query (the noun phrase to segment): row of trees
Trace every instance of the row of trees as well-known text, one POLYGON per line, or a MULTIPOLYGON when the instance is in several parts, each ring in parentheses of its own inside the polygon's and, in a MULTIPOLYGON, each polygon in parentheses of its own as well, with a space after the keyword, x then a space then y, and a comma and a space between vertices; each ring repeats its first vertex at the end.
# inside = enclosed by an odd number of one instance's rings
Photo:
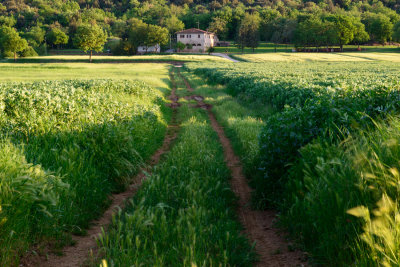
MULTIPOLYGON (((0 29, 0 50, 4 56, 13 55, 15 62, 17 57, 17 53, 22 53, 23 56, 30 56, 35 55, 35 52, 29 44, 35 42, 37 44, 44 40, 44 31, 37 29, 29 33, 31 37, 29 42, 20 36, 20 35, 14 28, 7 26, 2 26, 0 29)), ((76 47, 86 52, 90 52, 90 62, 92 62, 92 51, 102 51, 107 40, 107 36, 102 27, 101 27, 96 24, 82 24, 77 29, 74 39, 74 43, 76 47)), ((48 35, 49 36, 54 39, 55 44, 67 43, 68 39, 65 33, 59 34, 57 30, 51 30, 48 35)))
POLYGON ((276 44, 283 43, 289 43, 293 44, 297 47, 324 47, 328 48, 337 45, 342 51, 345 44, 354 44, 359 45, 371 41, 383 44, 391 40, 396 41, 400 41, 400 22, 397 16, 393 20, 381 14, 366 12, 361 17, 351 16, 345 13, 337 14, 333 14, 325 13, 317 15, 313 14, 306 14, 292 18, 278 17, 265 24, 258 13, 251 14, 247 13, 238 28, 237 43, 239 48, 249 47, 253 48, 257 47, 261 38, 276 44))

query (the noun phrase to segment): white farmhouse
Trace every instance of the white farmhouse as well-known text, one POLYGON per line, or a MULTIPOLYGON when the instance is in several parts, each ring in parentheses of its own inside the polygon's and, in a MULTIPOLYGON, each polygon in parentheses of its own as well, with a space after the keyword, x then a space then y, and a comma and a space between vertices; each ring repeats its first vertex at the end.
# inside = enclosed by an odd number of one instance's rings
POLYGON ((213 47, 217 44, 218 40, 218 37, 213 33, 194 28, 185 30, 177 32, 176 31, 177 37, 177 42, 180 42, 186 45, 186 48, 182 51, 185 52, 206 52, 209 47, 213 47))

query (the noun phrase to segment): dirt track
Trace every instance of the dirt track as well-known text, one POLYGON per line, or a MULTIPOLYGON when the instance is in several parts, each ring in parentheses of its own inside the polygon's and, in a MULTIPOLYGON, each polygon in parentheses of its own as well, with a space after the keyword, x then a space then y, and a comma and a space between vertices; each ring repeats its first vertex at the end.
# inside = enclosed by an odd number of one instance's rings
MULTIPOLYGON (((260 258, 256 266, 281 267, 306 266, 307 264, 302 260, 305 258, 303 253, 299 251, 289 251, 288 246, 288 242, 279 234, 279 230, 274 227, 274 223, 276 216, 275 211, 263 211, 253 210, 250 208, 251 190, 243 173, 243 168, 239 157, 235 155, 234 151, 229 139, 226 136, 223 129, 219 124, 211 110, 212 106, 203 102, 204 97, 193 95, 188 97, 197 101, 197 105, 195 107, 207 110, 212 127, 218 135, 224 151, 225 161, 232 174, 231 185, 232 189, 239 199, 238 213, 240 221, 244 228, 244 234, 249 238, 251 242, 255 242, 256 251, 260 258)), ((184 76, 179 71, 178 75, 183 79, 188 91, 192 92, 194 91, 184 76)))
POLYGON ((52 254, 45 256, 36 256, 32 255, 23 259, 21 266, 59 267, 76 267, 84 265, 92 256, 96 257, 98 254, 96 239, 102 231, 102 229, 111 223, 112 215, 120 208, 124 208, 126 200, 134 196, 134 195, 146 177, 146 173, 150 173, 152 167, 158 163, 162 155, 169 151, 172 143, 177 136, 177 132, 179 127, 176 123, 176 108, 180 105, 177 103, 178 99, 176 95, 176 86, 173 74, 171 72, 171 77, 172 89, 170 97, 171 102, 170 107, 173 108, 173 116, 162 145, 152 156, 149 161, 147 166, 141 169, 141 171, 133 178, 132 182, 127 191, 119 194, 114 194, 109 198, 113 201, 110 206, 99 219, 93 222, 91 227, 87 231, 87 235, 83 236, 73 236, 73 240, 76 245, 63 248, 61 257, 54 254, 52 254))

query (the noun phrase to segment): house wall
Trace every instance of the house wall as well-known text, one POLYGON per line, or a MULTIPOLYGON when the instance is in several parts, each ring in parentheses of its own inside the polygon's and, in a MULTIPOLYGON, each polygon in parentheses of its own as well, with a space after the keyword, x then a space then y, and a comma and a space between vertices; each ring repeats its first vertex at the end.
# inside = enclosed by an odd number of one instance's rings
POLYGON ((214 46, 216 43, 215 39, 216 39, 215 35, 211 34, 213 35, 202 33, 191 33, 187 34, 177 34, 177 41, 186 44, 192 44, 194 48, 190 49, 187 49, 187 48, 182 51, 186 52, 204 52, 206 51, 208 47, 214 46))

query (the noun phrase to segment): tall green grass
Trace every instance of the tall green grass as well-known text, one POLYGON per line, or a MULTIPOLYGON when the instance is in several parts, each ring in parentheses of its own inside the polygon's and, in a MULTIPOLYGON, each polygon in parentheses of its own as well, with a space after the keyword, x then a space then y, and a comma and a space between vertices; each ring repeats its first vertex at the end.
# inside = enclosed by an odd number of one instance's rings
POLYGON ((153 169, 153 173, 144 183, 127 208, 114 217, 112 225, 99 239, 99 244, 109 265, 115 266, 249 266, 254 260, 254 256, 251 248, 244 237, 240 234, 241 227, 235 219, 235 198, 229 186, 229 172, 225 166, 222 148, 218 141, 218 137, 209 124, 205 111, 192 109, 184 104, 180 109, 181 132, 176 143, 163 162, 153 169))
POLYGON ((18 255, 22 253, 33 243, 39 242, 43 239, 54 239, 62 243, 67 241, 65 233, 73 232, 83 234, 90 221, 101 214, 108 202, 108 194, 123 190, 130 180, 131 176, 137 172, 143 162, 161 143, 166 129, 164 101, 160 92, 141 82, 104 80, 82 81, 74 81, 0 84, 0 171, 0 222, 0 265, 18 265, 18 255))
POLYGON ((375 123, 376 129, 372 129, 361 131, 339 144, 331 143, 321 139, 308 145, 301 149, 301 159, 291 170, 286 200, 282 207, 282 223, 289 229, 293 236, 297 237, 313 255, 315 261, 320 264, 332 266, 336 265, 375 266, 398 266, 400 251, 400 229, 398 208, 400 203, 400 120, 396 117, 390 117, 387 122, 375 123))

